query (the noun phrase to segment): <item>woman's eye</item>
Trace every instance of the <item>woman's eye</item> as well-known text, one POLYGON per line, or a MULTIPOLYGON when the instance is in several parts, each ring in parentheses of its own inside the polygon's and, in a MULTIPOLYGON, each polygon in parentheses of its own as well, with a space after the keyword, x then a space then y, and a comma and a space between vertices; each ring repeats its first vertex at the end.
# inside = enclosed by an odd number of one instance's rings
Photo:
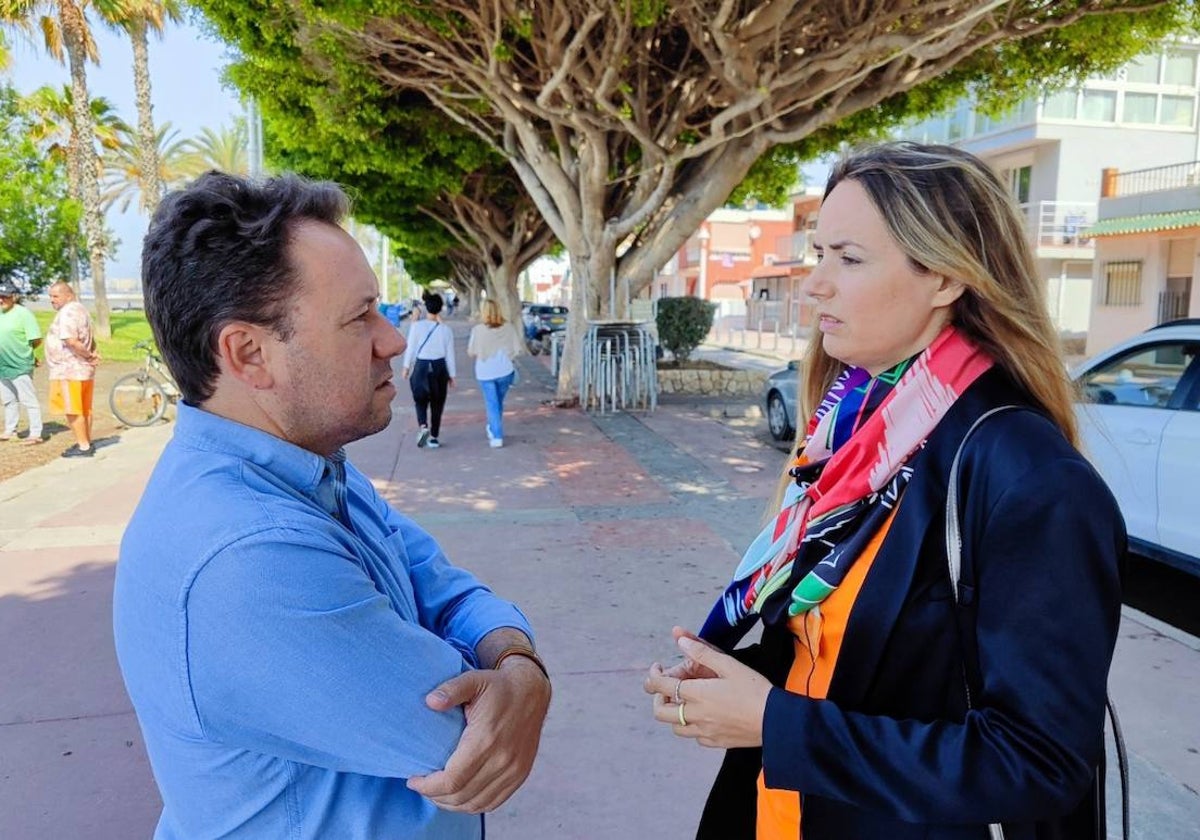
POLYGON ((841 254, 841 260, 842 264, 847 265, 856 265, 860 263, 860 260, 850 256, 846 254, 841 254))

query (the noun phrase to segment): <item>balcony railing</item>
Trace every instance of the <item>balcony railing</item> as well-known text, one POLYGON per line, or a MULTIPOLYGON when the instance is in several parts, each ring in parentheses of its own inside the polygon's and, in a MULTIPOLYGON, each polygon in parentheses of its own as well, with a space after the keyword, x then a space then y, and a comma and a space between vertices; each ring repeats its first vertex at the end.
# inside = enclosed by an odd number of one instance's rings
POLYGON ((811 231, 799 231, 786 236, 777 237, 775 248, 775 265, 785 264, 816 265, 817 256, 811 245, 811 231))
POLYGON ((1098 206, 1093 202, 1069 202, 1045 201, 1021 205, 1027 219, 1027 228, 1035 247, 1063 247, 1092 248, 1093 244, 1087 235, 1087 229, 1096 222, 1098 206))
POLYGON ((1116 197, 1189 187, 1200 185, 1200 160, 1120 173, 1113 170, 1105 170, 1105 181, 1102 193, 1104 197, 1116 197))

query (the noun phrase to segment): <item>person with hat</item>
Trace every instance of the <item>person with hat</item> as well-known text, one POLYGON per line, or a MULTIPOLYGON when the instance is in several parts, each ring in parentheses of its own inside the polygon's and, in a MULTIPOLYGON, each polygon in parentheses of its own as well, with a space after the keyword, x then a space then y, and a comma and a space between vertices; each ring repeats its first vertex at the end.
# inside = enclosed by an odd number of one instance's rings
POLYGON ((10 280, 0 279, 0 395, 4 408, 4 428, 0 440, 10 440, 16 436, 21 406, 25 408, 29 426, 29 437, 23 442, 28 446, 42 443, 43 426, 39 401, 33 384, 32 375, 36 362, 34 351, 42 342, 41 331, 33 314, 18 302, 18 289, 10 280))

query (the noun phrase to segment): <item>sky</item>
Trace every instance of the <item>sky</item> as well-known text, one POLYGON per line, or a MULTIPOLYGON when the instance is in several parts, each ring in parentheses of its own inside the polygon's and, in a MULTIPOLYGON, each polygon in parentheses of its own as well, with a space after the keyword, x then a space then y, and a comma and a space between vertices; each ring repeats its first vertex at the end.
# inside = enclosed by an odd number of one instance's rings
MULTIPOLYGON (((153 111, 156 126, 166 122, 180 131, 179 139, 195 136, 206 126, 216 130, 231 123, 243 110, 235 90, 221 82, 222 69, 228 63, 226 47, 195 25, 185 23, 171 25, 161 40, 152 36, 149 44, 153 111)), ((101 60, 100 66, 88 65, 88 80, 90 95, 106 97, 125 121, 136 126, 135 97, 132 74, 132 51, 127 38, 97 26, 95 33, 101 60)), ((26 94, 43 85, 62 85, 70 83, 68 69, 45 54, 40 42, 23 41, 18 35, 9 37, 14 62, 6 75, 19 92, 26 94)), ((124 214, 110 213, 109 224, 121 242, 108 264, 108 277, 113 280, 140 277, 140 244, 149 221, 134 208, 124 214)))

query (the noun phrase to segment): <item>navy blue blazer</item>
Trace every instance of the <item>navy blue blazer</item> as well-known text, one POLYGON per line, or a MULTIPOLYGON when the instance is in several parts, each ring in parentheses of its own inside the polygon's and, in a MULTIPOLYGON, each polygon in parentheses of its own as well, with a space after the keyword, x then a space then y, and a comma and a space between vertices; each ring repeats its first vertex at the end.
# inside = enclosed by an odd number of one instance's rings
MULTIPOLYGON (((827 700, 814 700, 774 688, 767 702, 762 750, 730 750, 705 808, 698 838, 754 838, 755 779, 762 768, 767 786, 803 792, 803 840, 954 840, 988 837, 987 823, 1003 822, 1007 840, 1103 838, 1103 724, 1107 676, 1118 630, 1121 600, 1119 573, 1127 546, 1123 520, 1104 481, 1046 417, 1032 410, 1002 413, 985 421, 967 443, 959 469, 964 577, 960 607, 951 596, 944 539, 947 481, 954 454, 973 421, 994 406, 1030 403, 1005 374, 994 368, 970 387, 942 420, 914 461, 914 474, 851 613, 827 700)), ((793 662, 793 639, 785 627, 766 627, 761 642, 736 654, 781 687, 793 662)))

